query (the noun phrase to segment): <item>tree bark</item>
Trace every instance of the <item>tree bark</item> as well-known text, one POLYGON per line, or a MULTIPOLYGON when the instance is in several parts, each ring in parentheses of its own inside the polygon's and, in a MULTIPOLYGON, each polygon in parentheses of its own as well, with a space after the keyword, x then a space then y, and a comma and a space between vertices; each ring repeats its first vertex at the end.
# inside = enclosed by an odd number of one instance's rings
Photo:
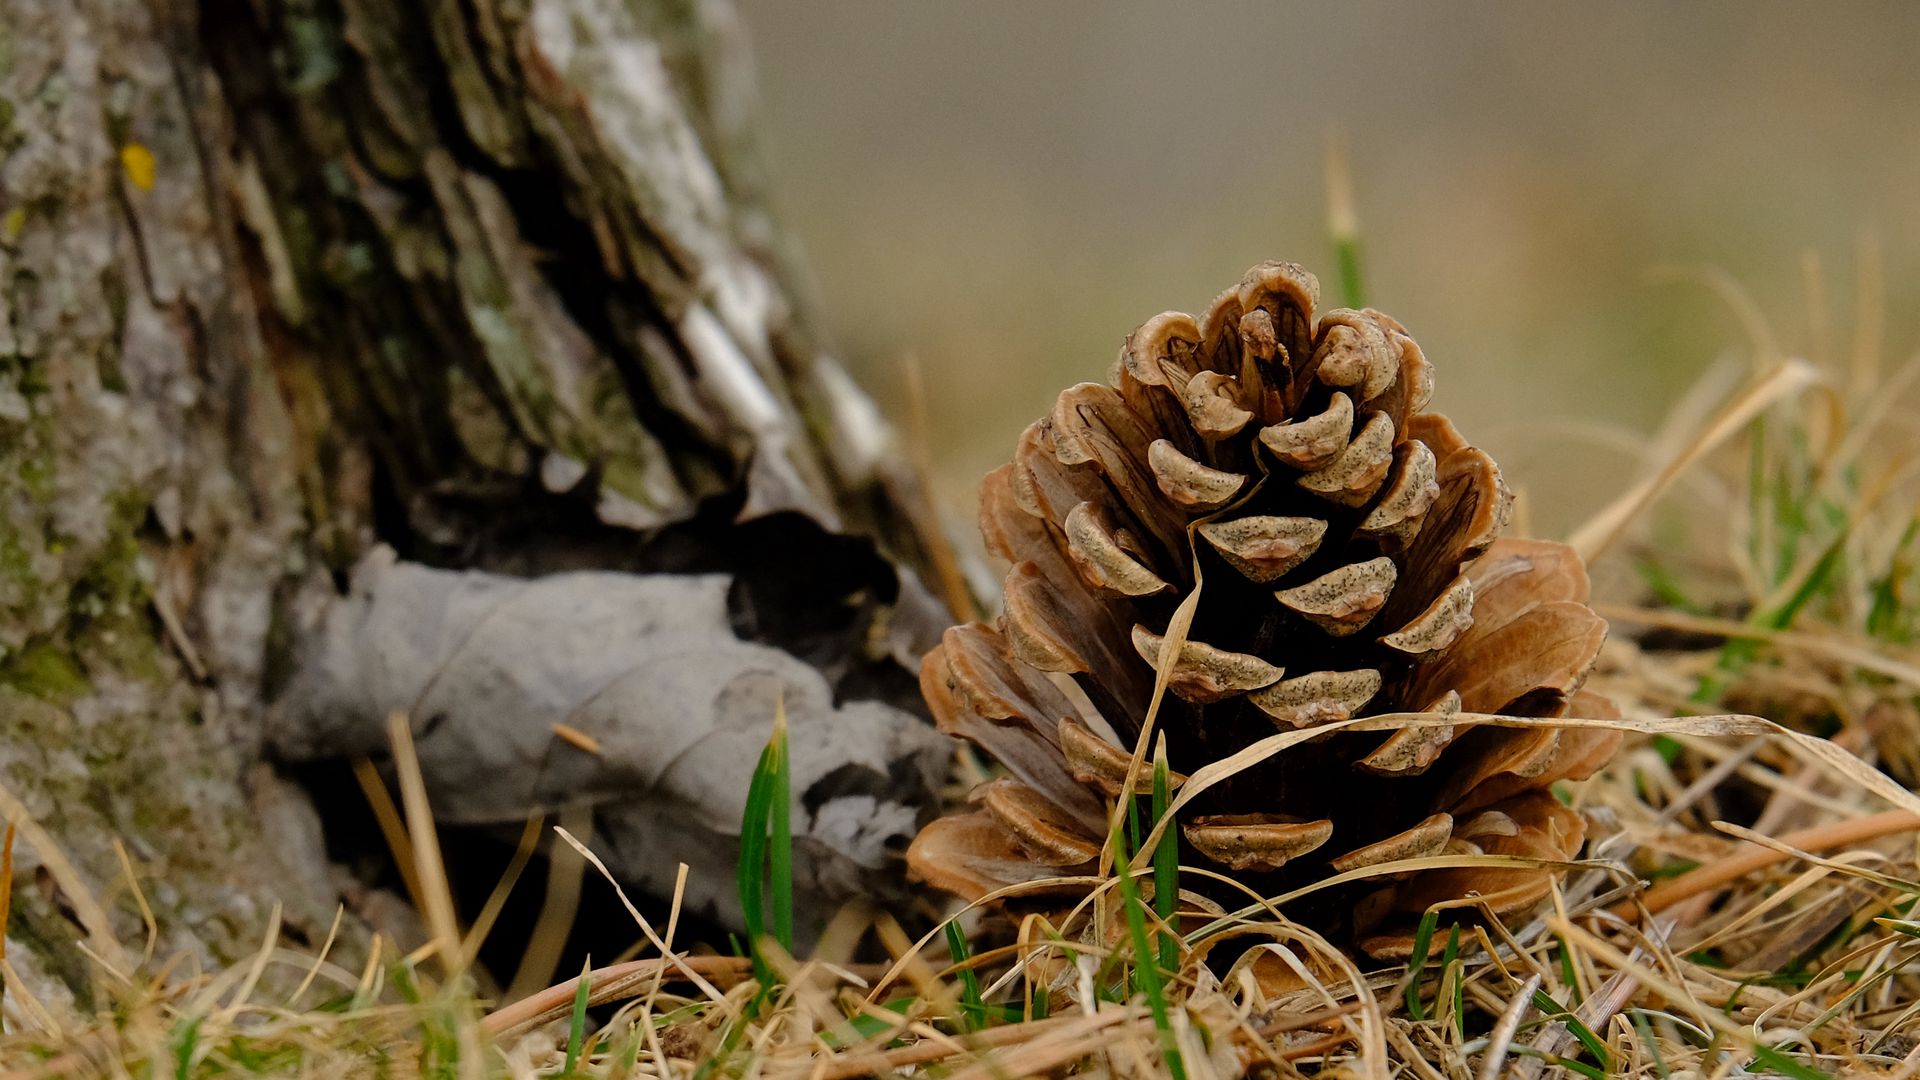
POLYGON ((96 943, 142 941, 145 903, 158 924, 157 956, 189 949, 214 964, 257 947, 275 902, 295 939, 325 936, 340 890, 305 794, 275 776, 262 737, 264 711, 287 673, 294 600, 317 582, 335 582, 377 541, 429 565, 531 575, 559 569, 720 570, 741 580, 740 625, 830 673, 840 692, 905 701, 913 696, 905 660, 968 600, 921 492, 872 406, 821 347, 762 199, 751 139, 751 87, 739 21, 725 3, 588 0, 0 0, 0 655, 0 810, 23 824, 8 955, 38 992, 88 1005, 93 981, 70 922, 96 943))

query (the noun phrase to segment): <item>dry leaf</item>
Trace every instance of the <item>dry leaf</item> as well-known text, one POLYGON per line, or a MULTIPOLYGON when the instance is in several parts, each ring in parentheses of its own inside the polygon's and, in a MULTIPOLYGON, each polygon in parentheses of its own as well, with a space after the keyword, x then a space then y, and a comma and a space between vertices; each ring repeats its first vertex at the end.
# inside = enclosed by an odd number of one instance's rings
POLYGON ((839 702, 819 670, 775 647, 739 640, 728 625, 727 576, 577 572, 527 579, 406 564, 382 547, 355 568, 350 592, 319 613, 300 647, 296 674, 277 705, 268 735, 280 755, 294 759, 384 754, 384 718, 393 709, 407 712, 437 820, 457 824, 520 824, 531 812, 581 804, 594 805, 609 864, 626 880, 664 894, 680 862, 691 864, 689 907, 737 925, 733 855, 750 776, 783 699, 790 726, 797 893, 806 914, 822 915, 852 896, 898 894, 900 851, 933 808, 949 755, 949 742, 919 717, 871 700, 839 702))

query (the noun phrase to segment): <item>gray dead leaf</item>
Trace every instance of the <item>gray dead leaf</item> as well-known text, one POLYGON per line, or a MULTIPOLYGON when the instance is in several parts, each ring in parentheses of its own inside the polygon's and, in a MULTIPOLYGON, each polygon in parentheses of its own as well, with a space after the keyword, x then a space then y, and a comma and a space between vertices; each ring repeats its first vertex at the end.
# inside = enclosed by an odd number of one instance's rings
POLYGON ((889 896, 899 892, 900 857, 920 821, 931 814, 952 748, 924 719, 888 705, 856 700, 837 704, 820 672, 780 649, 735 638, 726 610, 728 576, 574 572, 527 579, 406 564, 383 546, 355 567, 349 594, 310 616, 297 650, 296 670, 270 721, 269 740, 283 757, 295 760, 385 754, 385 719, 394 709, 408 713, 437 820, 454 824, 520 824, 532 811, 584 804, 595 806, 603 856, 625 883, 665 895, 681 861, 691 865, 689 907, 736 926, 740 920, 732 883, 739 824, 750 776, 783 699, 790 727, 797 896, 803 923, 856 896, 889 896), (588 737, 593 748, 556 733, 556 724, 588 737))

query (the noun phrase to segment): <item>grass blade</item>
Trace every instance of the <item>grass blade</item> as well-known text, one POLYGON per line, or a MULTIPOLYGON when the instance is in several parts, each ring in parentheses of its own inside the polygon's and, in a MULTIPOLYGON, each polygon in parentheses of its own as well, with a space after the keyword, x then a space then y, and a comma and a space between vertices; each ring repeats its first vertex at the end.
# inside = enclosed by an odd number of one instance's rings
POLYGON ((1636 1009, 1630 1013, 1630 1020, 1637 1034, 1648 1053, 1656 1073, 1660 1080, 1667 1080, 1671 1075, 1660 1050, 1657 1038, 1651 1027, 1644 1010, 1636 1009))
POLYGON ((1341 284, 1341 294, 1344 306, 1357 309, 1366 306, 1349 154, 1343 133, 1336 131, 1329 139, 1326 158, 1326 177, 1329 238, 1334 246, 1341 284))
POLYGON ((1577 1006, 1582 1003, 1579 980, 1574 966, 1572 951, 1563 937, 1557 937, 1560 947, 1557 951, 1562 984, 1567 988, 1570 1006, 1577 1006))
POLYGON ((1568 1029, 1594 1059, 1603 1073, 1612 1071, 1611 1057, 1606 1045, 1592 1029, 1563 1006, 1544 990, 1535 991, 1534 1001, 1537 1008, 1551 1019, 1564 1023, 1568 1029))
POLYGON ((1756 1045, 1753 1050, 1754 1060, 1772 1070, 1796 1080, 1833 1080, 1832 1074, 1806 1064, 1791 1056, 1767 1046, 1756 1045))
POLYGON ((790 815, 791 802, 790 785, 791 779, 787 723, 783 697, 776 706, 775 730, 763 758, 771 756, 769 785, 771 806, 770 869, 771 900, 774 936, 790 956, 794 950, 793 919, 793 851, 790 815))
POLYGON ((978 1031, 984 1026, 987 1011, 976 972, 971 967, 959 967, 971 959, 971 951, 965 936, 957 922, 949 921, 945 927, 945 935, 952 963, 959 968, 958 973, 961 984, 961 1027, 964 1032, 978 1031))
POLYGON ((1871 603, 1866 622, 1867 632, 1874 638, 1897 641, 1896 631, 1902 608, 1901 588, 1911 572, 1909 554, 1916 536, 1920 531, 1920 516, 1908 521, 1889 558, 1886 571, 1874 584, 1871 591, 1871 603))
POLYGON ((755 973, 764 988, 772 983, 772 971, 760 957, 758 943, 767 931, 770 917, 773 937, 790 955, 793 950, 793 890, 790 769, 786 715, 783 700, 777 704, 773 730, 751 778, 743 814, 736 874, 749 953, 754 959, 755 973))
POLYGON ((1430 951, 1433 935, 1437 927, 1438 911, 1429 910, 1422 917, 1417 927, 1407 969, 1405 999, 1408 1015, 1416 1021, 1426 1020, 1426 1012, 1421 993, 1421 979, 1430 951))
POLYGON ((173 1047, 175 1080, 190 1080, 193 1074, 199 1033, 205 1017, 196 1015, 184 1025, 173 1047))
POLYGON ((583 965, 578 981, 569 1022, 569 1034, 563 1072, 563 1076, 574 1076, 580 1058, 585 1036, 588 1003, 591 986, 590 976, 592 969, 590 954, 583 965))
POLYGON ((1119 883, 1135 960, 1135 977, 1141 992, 1146 996, 1161 1046, 1162 1054, 1173 1080, 1186 1080, 1188 1072, 1171 1024, 1170 1011, 1147 931, 1144 905, 1129 869, 1131 852, 1124 848, 1125 839, 1120 828, 1116 827, 1112 839, 1115 850, 1120 852, 1119 883))
POLYGON ((763 753, 760 768, 756 768, 750 783, 743 815, 737 869, 737 880, 746 933, 746 953, 754 958, 756 976, 765 981, 769 973, 759 957, 758 943, 765 931, 765 895, 766 853, 770 814, 771 784, 765 767, 767 760, 763 753))
MULTIPOLYGON (((1156 914, 1167 926, 1173 926, 1178 908, 1179 878, 1177 830, 1169 827, 1163 829, 1154 853, 1154 902, 1156 914)), ((1158 736, 1155 753, 1152 798, 1153 821, 1156 826, 1167 816, 1170 803, 1170 777, 1164 733, 1158 736)), ((1159 939, 1158 962, 1161 968, 1170 973, 1179 970, 1179 945, 1176 934, 1162 934, 1159 939)))
POLYGON ((1591 1080, 1606 1080, 1606 1073, 1597 1067, 1586 1063, 1545 1053, 1533 1047, 1522 1044, 1515 1044, 1509 1048, 1509 1052, 1514 1055, 1535 1058, 1546 1062, 1551 1065, 1563 1067, 1591 1080))

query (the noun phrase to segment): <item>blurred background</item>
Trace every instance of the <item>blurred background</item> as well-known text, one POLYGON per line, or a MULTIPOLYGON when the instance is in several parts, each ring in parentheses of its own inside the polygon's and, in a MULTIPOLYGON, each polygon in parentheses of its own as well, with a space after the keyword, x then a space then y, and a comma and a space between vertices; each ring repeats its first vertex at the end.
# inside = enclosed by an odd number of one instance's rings
POLYGON ((862 381, 904 426, 909 415, 902 358, 917 357, 930 406, 927 429, 940 497, 957 522, 971 519, 974 484, 1066 384, 1103 377, 1129 329, 1168 307, 1197 312, 1262 258, 1300 260, 1320 275, 1328 304, 1340 297, 1326 221, 1325 162, 1330 131, 1346 134, 1361 225, 1367 300, 1407 323, 1437 367, 1436 404, 1499 460, 1525 499, 1534 532, 1556 536, 1628 483, 1640 438, 1712 363, 1748 341, 1732 309, 1697 279, 1656 276, 1660 268, 1713 268, 1738 280, 1794 352, 1850 350, 1859 260, 1879 252, 1889 368, 1920 344, 1913 296, 1920 269, 1920 4, 1616 3, 1606 5, 1139 3, 989 0, 957 4, 744 0, 758 60, 775 207, 804 245, 831 334, 862 381), (1807 282, 1818 276, 1834 330, 1820 336, 1807 282))

